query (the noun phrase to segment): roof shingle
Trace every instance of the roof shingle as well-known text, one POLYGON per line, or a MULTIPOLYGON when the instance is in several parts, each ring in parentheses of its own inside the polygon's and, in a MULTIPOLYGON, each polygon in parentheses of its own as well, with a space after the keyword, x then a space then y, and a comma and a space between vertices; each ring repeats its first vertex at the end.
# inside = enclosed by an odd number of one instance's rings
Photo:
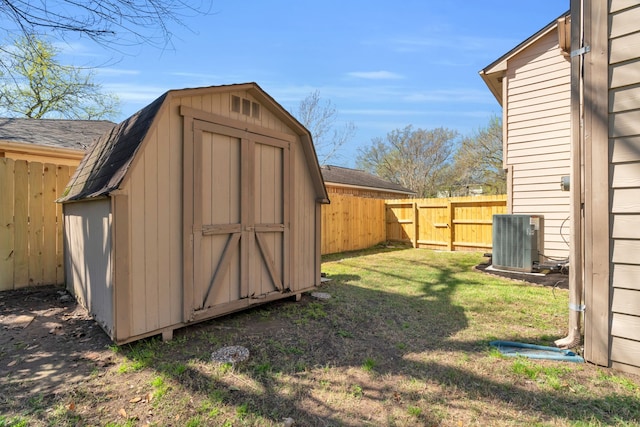
POLYGON ((413 195, 415 192, 400 185, 386 180, 361 170, 352 169, 338 166, 328 165, 323 165, 321 170, 325 183, 332 183, 363 187, 371 189, 384 190, 413 195))
POLYGON ((98 120, 70 120, 15 118, 0 118, 0 141, 16 143, 22 143, 61 148, 84 150, 90 147, 93 142, 106 132, 110 131, 116 124, 110 121, 98 120))

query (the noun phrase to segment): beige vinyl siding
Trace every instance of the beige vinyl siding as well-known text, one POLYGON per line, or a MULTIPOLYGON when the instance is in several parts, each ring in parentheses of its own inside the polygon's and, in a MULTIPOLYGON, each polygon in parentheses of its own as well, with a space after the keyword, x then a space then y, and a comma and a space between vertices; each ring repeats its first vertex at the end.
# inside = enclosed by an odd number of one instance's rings
POLYGON ((570 63, 560 52, 556 31, 551 31, 530 46, 509 60, 505 80, 507 95, 504 109, 507 146, 505 158, 511 173, 511 213, 540 215, 544 216, 544 255, 556 259, 565 259, 569 253, 568 239, 569 233, 569 193, 560 190, 561 177, 569 174, 570 158, 570 63))
POLYGON ((611 191, 612 251, 611 348, 610 358, 613 366, 621 369, 639 372, 640 368, 640 186, 640 75, 640 6, 635 2, 615 0, 610 3, 610 42, 609 70, 610 79, 609 96, 609 130, 611 159, 611 191))

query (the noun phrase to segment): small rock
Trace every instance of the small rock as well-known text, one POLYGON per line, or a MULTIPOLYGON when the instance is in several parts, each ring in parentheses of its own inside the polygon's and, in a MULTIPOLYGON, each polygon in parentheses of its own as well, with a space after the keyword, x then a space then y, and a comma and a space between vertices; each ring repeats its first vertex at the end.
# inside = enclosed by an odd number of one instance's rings
POLYGON ((240 346, 227 346, 229 347, 224 347, 212 353, 211 359, 213 362, 224 363, 230 363, 234 365, 239 362, 243 362, 249 358, 249 351, 247 348, 240 346))
POLYGON ((295 423, 294 419, 288 417, 283 420, 283 426, 286 427, 290 427, 294 425, 295 423))
POLYGON ((327 293, 323 292, 312 292, 311 295, 314 298, 322 300, 327 300, 331 298, 331 295, 327 293))

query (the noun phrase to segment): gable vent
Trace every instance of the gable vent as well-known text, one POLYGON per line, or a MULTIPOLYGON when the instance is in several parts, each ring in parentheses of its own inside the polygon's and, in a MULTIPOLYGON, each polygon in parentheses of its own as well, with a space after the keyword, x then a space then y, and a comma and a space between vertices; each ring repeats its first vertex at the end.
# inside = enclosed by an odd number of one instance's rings
POLYGON ((231 98, 231 111, 233 112, 240 113, 241 99, 240 97, 232 95, 231 98))
POLYGON ((234 95, 231 95, 231 111, 237 113, 250 117, 257 119, 261 118, 260 117, 260 104, 251 100, 234 95))

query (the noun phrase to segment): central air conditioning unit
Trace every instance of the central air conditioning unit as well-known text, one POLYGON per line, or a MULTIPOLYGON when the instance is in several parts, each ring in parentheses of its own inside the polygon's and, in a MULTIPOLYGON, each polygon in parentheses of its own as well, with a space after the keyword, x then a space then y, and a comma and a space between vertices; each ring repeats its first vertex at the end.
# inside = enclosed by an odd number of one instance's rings
POLYGON ((543 247, 539 241, 542 237, 542 216, 517 214, 497 214, 493 216, 492 266, 499 269, 527 272, 531 272, 539 260, 539 251, 543 247))

